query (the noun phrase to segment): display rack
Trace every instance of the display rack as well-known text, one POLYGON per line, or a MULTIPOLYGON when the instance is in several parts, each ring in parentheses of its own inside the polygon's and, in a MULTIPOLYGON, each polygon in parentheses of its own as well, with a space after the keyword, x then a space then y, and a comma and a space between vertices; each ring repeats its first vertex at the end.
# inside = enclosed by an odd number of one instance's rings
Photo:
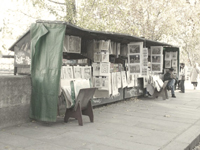
MULTIPOLYGON (((151 46, 159 46, 163 47, 163 57, 165 57, 165 52, 172 51, 177 51, 178 55, 177 56, 177 68, 179 73, 179 48, 169 44, 150 40, 143 38, 122 34, 117 33, 103 32, 88 30, 73 25, 66 22, 50 21, 44 21, 40 20, 36 23, 65 24, 66 27, 65 35, 70 36, 76 36, 81 38, 81 46, 80 53, 75 53, 63 52, 63 58, 68 60, 72 60, 87 59, 87 63, 83 64, 78 64, 83 66, 85 65, 92 66, 93 61, 95 60, 91 58, 94 56, 94 50, 88 51, 88 42, 91 41, 102 41, 102 40, 106 41, 110 40, 114 48, 118 45, 114 43, 119 43, 121 46, 120 53, 113 51, 109 52, 109 62, 116 64, 122 64, 124 71, 128 60, 128 51, 125 50, 128 44, 133 43, 140 42, 138 43, 143 43, 143 47, 150 49, 151 46)), ((15 52, 15 70, 14 74, 20 74, 19 70, 22 68, 26 70, 25 73, 30 74, 30 45, 31 41, 30 34, 30 29, 8 49, 15 52), (20 65, 18 60, 22 60, 20 65)), ((118 94, 112 95, 106 91, 103 90, 97 91, 96 95, 99 97, 102 95, 110 94, 108 97, 94 98, 93 103, 92 101, 93 106, 96 106, 108 103, 110 103, 122 100, 129 98, 136 97, 143 95, 143 79, 140 77, 138 77, 137 82, 137 86, 123 88, 119 88, 118 94)), ((142 53, 139 53, 140 58, 142 53)), ((165 66, 165 63, 162 64, 165 66)))

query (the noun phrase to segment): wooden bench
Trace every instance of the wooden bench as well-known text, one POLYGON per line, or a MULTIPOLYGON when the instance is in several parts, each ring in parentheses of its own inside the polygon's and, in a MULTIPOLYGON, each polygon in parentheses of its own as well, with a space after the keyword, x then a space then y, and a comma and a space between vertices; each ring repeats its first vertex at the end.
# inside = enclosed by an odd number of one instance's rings
POLYGON ((93 110, 91 102, 91 98, 92 99, 94 94, 96 90, 96 88, 86 88, 84 89, 80 89, 80 90, 77 97, 75 101, 75 104, 73 108, 67 109, 66 110, 64 120, 64 122, 68 122, 68 121, 70 117, 73 118, 77 119, 80 126, 84 125, 83 124, 82 117, 82 115, 85 115, 89 117, 91 123, 92 122, 94 121, 93 110))
POLYGON ((163 85, 160 90, 159 92, 156 88, 155 88, 153 96, 153 98, 158 98, 160 95, 163 99, 164 100, 165 100, 169 98, 167 89, 167 85, 169 81, 167 81, 169 80, 165 81, 163 85))

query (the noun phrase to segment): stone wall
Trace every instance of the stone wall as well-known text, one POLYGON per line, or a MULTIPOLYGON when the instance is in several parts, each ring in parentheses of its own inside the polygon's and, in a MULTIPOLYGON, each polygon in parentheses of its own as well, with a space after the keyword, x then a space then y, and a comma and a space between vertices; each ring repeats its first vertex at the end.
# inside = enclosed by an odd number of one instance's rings
POLYGON ((30 76, 18 76, 10 75, 8 76, 4 75, 0 75, 0 128, 21 124, 30 121, 29 117, 29 113, 31 94, 31 83, 30 76))

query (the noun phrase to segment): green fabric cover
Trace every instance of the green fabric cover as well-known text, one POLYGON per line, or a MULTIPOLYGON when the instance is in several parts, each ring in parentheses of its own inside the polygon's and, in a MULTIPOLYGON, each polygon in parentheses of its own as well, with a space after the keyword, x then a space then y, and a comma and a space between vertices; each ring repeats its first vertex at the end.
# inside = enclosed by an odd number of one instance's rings
POLYGON ((31 49, 32 53, 31 58, 31 70, 32 90, 31 101, 30 114, 30 118, 39 120, 43 121, 54 122, 56 121, 57 113, 57 103, 59 91, 60 76, 61 70, 62 59, 63 45, 63 41, 65 33, 66 25, 62 24, 35 23, 31 25, 30 34, 31 32, 31 49))

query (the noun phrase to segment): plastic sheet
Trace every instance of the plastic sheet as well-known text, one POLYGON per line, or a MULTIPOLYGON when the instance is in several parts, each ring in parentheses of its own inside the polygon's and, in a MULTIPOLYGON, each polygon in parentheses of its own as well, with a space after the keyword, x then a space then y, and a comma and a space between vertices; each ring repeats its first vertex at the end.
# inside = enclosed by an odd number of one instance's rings
POLYGON ((57 113, 57 103, 59 90, 60 78, 61 66, 62 62, 63 42, 66 26, 65 24, 59 24, 41 23, 31 24, 31 50, 32 54, 31 61, 31 70, 32 90, 31 103, 30 114, 30 118, 39 120, 43 121, 54 122, 56 121, 57 113))

